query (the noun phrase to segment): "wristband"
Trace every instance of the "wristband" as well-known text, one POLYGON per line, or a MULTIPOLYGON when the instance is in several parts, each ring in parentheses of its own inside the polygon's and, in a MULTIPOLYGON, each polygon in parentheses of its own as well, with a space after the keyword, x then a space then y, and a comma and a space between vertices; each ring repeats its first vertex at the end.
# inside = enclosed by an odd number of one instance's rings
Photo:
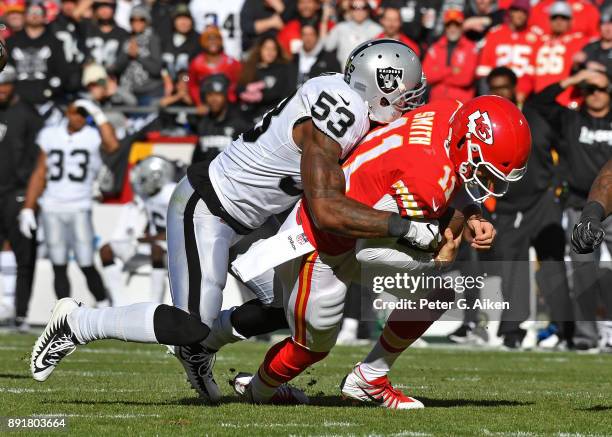
POLYGON ((602 222, 605 218, 605 211, 603 205, 596 201, 589 201, 584 207, 581 215, 581 219, 588 218, 594 218, 602 222))
POLYGON ((402 237, 406 236, 409 232, 411 227, 411 222, 409 219, 403 218, 397 213, 392 213, 388 220, 388 232, 389 236, 394 237, 402 237))

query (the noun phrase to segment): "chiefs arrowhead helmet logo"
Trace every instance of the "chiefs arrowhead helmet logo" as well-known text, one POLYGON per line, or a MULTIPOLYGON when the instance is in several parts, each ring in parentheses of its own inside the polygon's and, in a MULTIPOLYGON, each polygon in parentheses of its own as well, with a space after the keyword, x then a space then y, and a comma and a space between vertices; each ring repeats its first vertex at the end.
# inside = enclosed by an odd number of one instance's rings
POLYGON ((484 143, 488 145, 493 145, 493 130, 491 122, 487 112, 482 112, 478 111, 478 110, 468 116, 468 131, 473 135, 479 140, 484 143))

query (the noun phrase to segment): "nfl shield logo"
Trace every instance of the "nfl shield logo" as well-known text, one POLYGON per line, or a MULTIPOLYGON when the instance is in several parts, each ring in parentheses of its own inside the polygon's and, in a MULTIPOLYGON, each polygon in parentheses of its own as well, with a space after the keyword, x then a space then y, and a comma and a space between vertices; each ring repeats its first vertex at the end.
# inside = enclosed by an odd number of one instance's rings
POLYGON ((376 72, 377 76, 377 84, 379 88, 383 93, 388 94, 394 91, 398 88, 401 81, 403 77, 404 69, 400 69, 391 67, 385 68, 377 68, 376 72))

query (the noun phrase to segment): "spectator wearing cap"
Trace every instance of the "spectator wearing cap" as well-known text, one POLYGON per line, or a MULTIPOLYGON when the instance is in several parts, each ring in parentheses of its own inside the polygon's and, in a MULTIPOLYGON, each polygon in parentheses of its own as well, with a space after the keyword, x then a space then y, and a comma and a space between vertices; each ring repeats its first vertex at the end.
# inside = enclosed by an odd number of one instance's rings
POLYGON ((612 80, 612 5, 605 8, 601 15, 600 28, 601 37, 597 40, 592 42, 584 47, 583 51, 576 56, 575 60, 583 66, 589 69, 596 70, 607 73, 608 77, 612 80))
POLYGON ((295 2, 287 0, 261 0, 257 1, 245 1, 240 12, 240 25, 242 33, 242 50, 245 54, 260 37, 269 36, 276 36, 288 21, 293 18, 295 10, 295 2))
POLYGON ((195 104, 200 112, 204 112, 205 108, 201 101, 200 92, 200 88, 202 83, 205 78, 213 74, 224 74, 230 79, 229 98, 231 102, 236 102, 236 94, 235 90, 240 75, 241 65, 237 60, 231 57, 224 52, 223 42, 220 30, 215 26, 208 26, 200 36, 200 45, 203 51, 193 59, 189 66, 189 84, 190 94, 195 104))
POLYGON ((265 113, 294 91, 296 87, 295 74, 293 67, 276 38, 268 36, 261 39, 251 50, 243 66, 237 91, 240 99, 243 104, 243 109, 255 123, 265 113))
POLYGON ((15 254, 17 265, 16 300, 16 326, 26 328, 25 322, 31 293, 36 255, 36 239, 29 239, 19 233, 17 217, 23 203, 28 180, 33 170, 39 151, 36 145, 36 137, 43 124, 41 117, 25 102, 15 93, 17 73, 13 66, 7 65, 0 75, 0 141, 0 201, 2 205, 0 212, 0 248, 4 241, 9 241, 15 254))
POLYGON ((297 86, 299 86, 311 78, 327 72, 341 72, 341 67, 336 58, 335 55, 324 50, 323 43, 320 38, 318 32, 319 27, 314 23, 304 23, 301 28, 301 39, 303 43, 300 49, 294 57, 292 61, 297 75, 297 86))
POLYGON ((322 14, 321 0, 297 0, 297 18, 291 20, 285 24, 278 34, 278 40, 286 53, 293 55, 297 53, 302 46, 301 27, 306 23, 317 23, 318 29, 319 39, 324 40, 332 24, 330 20, 329 14, 322 14))
POLYGON ((147 8, 143 6, 135 6, 131 11, 130 21, 132 28, 132 35, 124 44, 115 64, 109 70, 120 77, 119 83, 120 87, 133 94, 140 106, 147 106, 153 104, 156 98, 160 98, 163 94, 161 74, 162 65, 161 56, 161 45, 159 37, 153 32, 150 26, 151 17, 147 8))
POLYGON ((107 69, 115 63, 122 47, 129 37, 129 33, 117 26, 114 20, 115 4, 115 0, 95 0, 92 6, 93 10, 93 20, 84 20, 86 56, 86 60, 91 61, 103 66, 107 69))
MULTIPOLYGON (((572 32, 579 32, 589 39, 599 37, 598 27, 594 24, 599 22, 600 18, 599 10, 589 0, 565 0, 572 11, 572 24, 570 30, 572 32)), ((529 26, 543 34, 550 34, 550 27, 551 23, 549 9, 559 0, 543 0, 535 5, 529 19, 529 26)))
POLYGON ((228 97, 229 81, 227 77, 221 74, 215 74, 207 78, 202 84, 201 95, 202 100, 209 109, 208 113, 198 119, 195 129, 200 141, 194 150, 192 158, 192 163, 205 160, 211 160, 242 133, 249 129, 252 125, 244 120, 239 110, 233 105, 229 104, 228 97))
POLYGON ((475 42, 482 40, 490 29, 495 26, 502 24, 505 16, 505 10, 500 8, 496 0, 472 0, 467 2, 465 16, 466 18, 463 24, 464 33, 467 38, 475 42))
POLYGON ((503 66, 511 68, 519 79, 519 86, 517 92, 517 101, 523 103, 530 89, 520 82, 521 78, 527 74, 532 74, 532 67, 530 63, 539 37, 528 29, 527 24, 531 8, 529 0, 513 0, 508 11, 505 23, 491 29, 485 38, 483 46, 480 52, 479 60, 476 72, 477 77, 482 78, 486 77, 494 67, 503 66))
POLYGON ((61 43, 52 33, 45 22, 45 8, 41 2, 31 2, 26 9, 24 29, 11 37, 6 41, 10 52, 10 62, 14 65, 17 74, 16 91, 24 101, 37 105, 41 105, 51 100, 61 99, 66 89, 70 88, 73 84, 69 83, 69 67, 64 57, 61 43))
MULTIPOLYGON (((569 4, 564 1, 556 1, 548 10, 550 17, 550 33, 542 36, 535 49, 530 63, 533 67, 532 74, 525 75, 523 80, 531 82, 525 85, 525 89, 531 88, 536 93, 541 91, 547 86, 561 81, 571 75, 574 58, 588 42, 581 32, 571 32, 572 10, 569 4)), ((572 87, 570 87, 558 96, 557 102, 565 106, 577 107, 577 95, 572 87)))
POLYGON ((398 40, 410 47, 420 58, 421 52, 419 45, 401 32, 401 27, 402 23, 400 11, 399 9, 392 7, 388 7, 384 9, 379 21, 383 29, 383 31, 375 38, 386 38, 398 40))
POLYGON ((162 39, 162 54, 164 86, 166 96, 170 95, 172 91, 172 85, 176 80, 179 71, 187 71, 192 60, 198 53, 200 48, 199 41, 199 36, 195 31, 193 27, 193 21, 188 7, 184 4, 179 4, 174 9, 172 13, 173 20, 171 37, 162 39))
POLYGON ((4 7, 2 15, 2 20, 6 27, 3 31, 1 36, 6 39, 13 34, 22 30, 24 26, 25 20, 24 16, 25 10, 25 0, 8 0, 4 2, 4 7))
POLYGON ((366 0, 350 0, 350 8, 349 19, 336 25, 329 33, 325 42, 325 49, 331 52, 335 51, 339 64, 344 66, 347 58, 350 53, 357 45, 374 38, 383 31, 382 27, 370 18, 371 8, 366 0))
POLYGON ((431 87, 430 100, 434 101, 438 99, 450 98, 465 102, 474 96, 474 90, 475 71, 478 58, 475 44, 463 36, 462 25, 464 18, 463 14, 460 10, 450 9, 445 12, 444 20, 445 26, 444 35, 430 47, 425 56, 423 64, 423 70, 431 87))

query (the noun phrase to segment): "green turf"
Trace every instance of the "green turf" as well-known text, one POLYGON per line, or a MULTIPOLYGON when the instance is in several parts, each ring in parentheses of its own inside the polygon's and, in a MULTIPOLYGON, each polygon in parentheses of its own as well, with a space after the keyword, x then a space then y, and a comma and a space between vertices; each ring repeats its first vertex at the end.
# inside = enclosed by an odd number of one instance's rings
POLYGON ((517 353, 436 348, 411 350, 399 361, 391 376, 397 387, 422 400, 428 408, 418 411, 389 411, 381 408, 349 406, 339 398, 338 384, 351 365, 363 357, 367 348, 337 347, 328 358, 297 379, 294 383, 305 390, 314 405, 293 407, 253 406, 241 403, 233 396, 227 381, 238 371, 254 371, 268 347, 263 343, 244 343, 229 347, 220 354, 215 370, 217 380, 227 396, 219 407, 203 406, 188 387, 179 363, 160 346, 127 344, 114 341, 106 341, 82 347, 64 361, 46 383, 38 383, 30 378, 28 360, 34 336, 0 335, 0 416, 65 415, 69 417, 70 434, 84 436, 173 435, 177 434, 200 435, 436 435, 612 435, 612 356, 557 353, 517 353))

